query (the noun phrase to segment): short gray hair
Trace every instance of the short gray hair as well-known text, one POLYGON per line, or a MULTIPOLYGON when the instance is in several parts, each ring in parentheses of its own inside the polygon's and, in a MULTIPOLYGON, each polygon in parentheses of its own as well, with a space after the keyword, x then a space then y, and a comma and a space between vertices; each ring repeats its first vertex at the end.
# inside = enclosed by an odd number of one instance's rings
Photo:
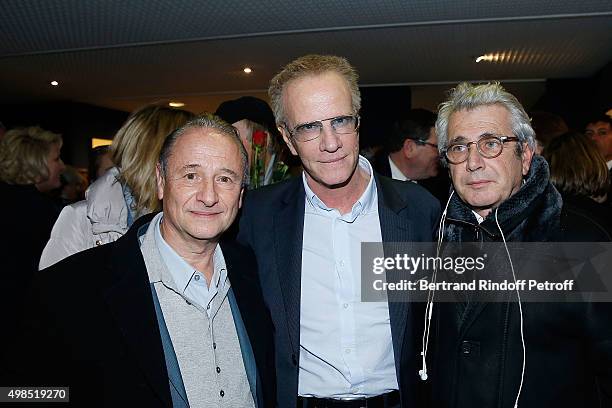
POLYGON ((162 146, 159 157, 158 163, 162 177, 166 177, 168 161, 174 146, 179 138, 189 130, 194 129, 215 129, 225 134, 233 140, 238 146, 242 161, 243 173, 242 187, 246 186, 249 176, 248 157, 246 149, 242 143, 237 129, 217 116, 212 114, 207 113, 189 121, 182 126, 173 131, 170 135, 167 136, 162 146))
POLYGON ((472 110, 480 106, 493 105, 499 105, 507 109, 511 117, 511 126, 514 136, 518 137, 520 142, 517 145, 517 152, 521 153, 523 143, 527 143, 532 150, 535 150, 535 133, 533 129, 529 118, 523 107, 517 99, 503 88, 499 82, 488 83, 477 85, 473 85, 464 81, 450 91, 448 100, 439 105, 438 117, 435 124, 438 140, 438 149, 442 154, 448 145, 448 125, 450 116, 456 112, 464 110, 472 110))

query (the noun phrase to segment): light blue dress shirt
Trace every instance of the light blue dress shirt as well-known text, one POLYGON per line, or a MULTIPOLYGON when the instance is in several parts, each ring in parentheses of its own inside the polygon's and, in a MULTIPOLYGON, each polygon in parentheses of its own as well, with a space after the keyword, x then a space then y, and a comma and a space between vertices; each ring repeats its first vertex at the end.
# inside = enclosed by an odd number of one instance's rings
POLYGON ((389 313, 387 302, 361 302, 361 242, 382 242, 379 218, 377 191, 372 169, 368 160, 359 156, 359 167, 371 176, 367 188, 349 213, 342 215, 338 210, 327 207, 311 190, 304 174, 303 180, 306 193, 302 261, 300 316, 300 361, 298 395, 334 398, 365 397, 378 395, 398 389, 393 350, 389 313))
POLYGON ((229 281, 227 277, 227 271, 223 255, 219 244, 215 249, 213 256, 214 270, 210 286, 207 283, 203 273, 196 270, 190 265, 171 248, 161 235, 160 224, 163 220, 163 216, 154 218, 155 240, 157 247, 173 281, 168 283, 164 282, 164 284, 200 309, 205 310, 209 318, 217 311, 211 309, 211 304, 213 300, 218 293, 226 293, 225 286, 229 286, 229 281))

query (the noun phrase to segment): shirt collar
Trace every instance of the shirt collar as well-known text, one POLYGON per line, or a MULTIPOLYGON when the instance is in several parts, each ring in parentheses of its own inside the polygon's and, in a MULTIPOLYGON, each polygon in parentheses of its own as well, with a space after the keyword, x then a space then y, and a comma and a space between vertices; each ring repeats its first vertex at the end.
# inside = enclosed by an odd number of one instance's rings
MULTIPOLYGON (((369 161, 364 157, 360 155, 359 156, 358 166, 368 174, 369 180, 366 188, 359 199, 353 204, 351 212, 343 216, 343 218, 347 217, 350 221, 354 221, 359 215, 367 213, 374 209, 377 209, 377 196, 376 183, 373 174, 373 170, 369 161)), ((307 201, 313 209, 323 210, 325 212, 331 212, 334 208, 329 208, 312 190, 308 184, 305 172, 303 172, 302 177, 307 201)))
POLYGON ((483 217, 475 211, 472 210, 473 213, 476 218, 476 219, 478 223, 479 224, 480 224, 484 221, 484 217, 483 217))
POLYGON ((607 164, 608 170, 612 170, 612 160, 608 160, 610 161, 607 161, 607 164))
MULTIPOLYGON (((180 294, 184 296, 185 292, 196 272, 203 274, 195 269, 188 263, 166 242, 161 234, 160 225, 163 218, 163 213, 159 213, 153 220, 155 230, 155 239, 156 245, 167 268, 169 276, 162 275, 162 282, 180 294)), ((211 280, 211 284, 218 288, 227 278, 227 271, 223 255, 220 247, 217 243, 213 256, 213 264, 214 272, 211 280)))
POLYGON ((411 179, 409 179, 404 175, 391 158, 389 155, 388 158, 391 174, 391 178, 402 181, 408 181, 411 179))

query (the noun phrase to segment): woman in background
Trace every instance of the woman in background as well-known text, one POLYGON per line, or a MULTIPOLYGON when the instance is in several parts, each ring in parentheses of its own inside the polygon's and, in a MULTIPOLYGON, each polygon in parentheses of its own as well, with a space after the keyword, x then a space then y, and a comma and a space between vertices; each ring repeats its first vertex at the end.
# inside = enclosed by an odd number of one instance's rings
MULTIPOLYGON (((0 257, 2 264, 0 271, 1 286, 3 290, 0 296, 0 319, 4 333, 10 332, 18 314, 18 306, 33 275, 37 270, 41 254, 60 209, 46 193, 61 186, 60 174, 64 168, 60 155, 62 140, 60 135, 35 127, 18 129, 9 130, 0 141, 0 224, 0 230, 3 236, 0 248, 0 257)), ((0 335, 0 355, 4 347, 5 335, 0 335)), ((0 373, 3 364, 0 360, 0 373)))
POLYGON ((123 235, 137 218, 145 214, 161 209, 156 190, 155 167, 162 144, 168 134, 185 123, 194 116, 189 112, 160 105, 148 105, 132 113, 116 135, 111 146, 111 158, 116 167, 110 169, 94 182, 86 192, 86 199, 66 207, 62 211, 51 233, 51 237, 42 254, 39 267, 43 269, 77 252, 114 241, 123 235))
POLYGON ((582 134, 573 132, 569 132, 559 136, 551 141, 542 154, 549 163, 552 182, 562 195, 564 206, 581 213, 601 225, 608 233, 612 233, 612 215, 609 207, 602 204, 606 199, 606 195, 610 181, 606 163, 593 141, 582 134))

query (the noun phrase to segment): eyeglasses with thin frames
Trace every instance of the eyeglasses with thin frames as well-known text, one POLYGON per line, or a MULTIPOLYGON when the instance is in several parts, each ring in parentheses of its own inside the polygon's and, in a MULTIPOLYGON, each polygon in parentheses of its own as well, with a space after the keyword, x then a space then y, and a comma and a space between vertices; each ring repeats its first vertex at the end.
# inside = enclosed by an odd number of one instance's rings
POLYGON ((333 132, 336 134, 352 134, 356 132, 359 127, 360 117, 357 115, 343 115, 315 121, 297 125, 292 129, 289 128, 285 122, 283 125, 293 139, 300 142, 307 142, 319 138, 323 128, 323 122, 329 122, 333 132))
POLYGON ((422 139, 414 139, 414 141, 416 144, 423 145, 427 145, 435 148, 436 150, 438 147, 438 145, 427 141, 422 139))

